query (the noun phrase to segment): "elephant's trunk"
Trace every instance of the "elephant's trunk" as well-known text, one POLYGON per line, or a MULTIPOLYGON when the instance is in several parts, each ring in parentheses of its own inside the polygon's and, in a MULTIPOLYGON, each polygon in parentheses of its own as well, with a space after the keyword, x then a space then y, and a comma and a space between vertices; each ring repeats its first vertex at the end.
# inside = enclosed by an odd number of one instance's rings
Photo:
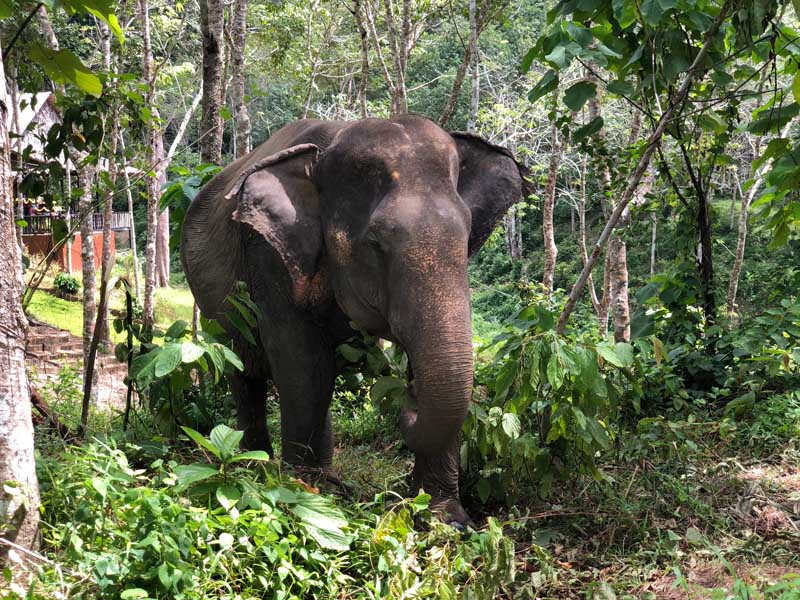
POLYGON ((413 340, 404 340, 414 377, 413 387, 417 405, 416 410, 407 407, 402 411, 400 422, 401 431, 408 446, 419 456, 434 456, 453 446, 467 414, 473 386, 473 359, 469 293, 464 276, 463 285, 445 287, 440 284, 439 291, 446 296, 433 303, 420 299, 421 309, 415 316, 417 320, 416 333, 413 340))

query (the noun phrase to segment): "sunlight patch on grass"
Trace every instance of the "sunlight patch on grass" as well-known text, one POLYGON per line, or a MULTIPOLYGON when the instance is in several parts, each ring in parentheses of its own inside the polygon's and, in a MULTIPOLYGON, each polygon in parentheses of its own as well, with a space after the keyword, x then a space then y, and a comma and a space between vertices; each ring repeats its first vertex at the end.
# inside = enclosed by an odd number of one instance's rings
POLYGON ((28 307, 27 313, 33 318, 69 332, 74 335, 80 337, 82 333, 83 316, 81 303, 60 298, 38 289, 34 294, 28 307))

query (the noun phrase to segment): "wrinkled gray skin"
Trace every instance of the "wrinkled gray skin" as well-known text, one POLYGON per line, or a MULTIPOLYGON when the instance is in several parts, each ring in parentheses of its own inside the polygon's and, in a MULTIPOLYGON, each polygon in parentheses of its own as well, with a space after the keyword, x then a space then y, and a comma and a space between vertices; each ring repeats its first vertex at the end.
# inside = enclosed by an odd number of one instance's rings
POLYGON ((467 278, 467 260, 485 241, 500 218, 524 194, 521 169, 507 151, 468 134, 450 134, 423 117, 405 116, 389 120, 367 119, 353 122, 299 121, 286 126, 250 154, 229 165, 204 188, 191 205, 183 225, 181 256, 187 280, 202 312, 224 324, 245 364, 244 373, 234 376, 232 384, 246 448, 272 451, 264 410, 268 378, 274 382, 280 395, 283 460, 332 473, 333 440, 329 412, 335 376, 334 348, 353 334, 350 320, 367 332, 399 343, 409 355, 418 410, 404 410, 399 427, 416 457, 412 489, 422 487, 432 495, 432 507, 444 520, 463 524, 469 520, 458 499, 458 436, 470 402, 473 377, 470 294, 467 278), (223 315, 231 308, 224 300, 238 280, 244 281, 261 310, 258 350, 243 340, 223 315))

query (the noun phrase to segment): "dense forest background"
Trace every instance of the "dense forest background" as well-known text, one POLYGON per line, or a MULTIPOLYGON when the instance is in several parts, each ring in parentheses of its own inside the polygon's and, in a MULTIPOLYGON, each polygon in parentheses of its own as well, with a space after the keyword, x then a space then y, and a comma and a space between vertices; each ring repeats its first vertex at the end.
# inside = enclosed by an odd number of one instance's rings
MULTIPOLYGON (((766 0, 323 0, 77 1, 0 1, 7 138, 2 223, 4 262, 20 267, 3 275, 2 355, 7 356, 0 419, 0 558, 3 598, 304 598, 308 597, 507 598, 796 598, 800 588, 800 308, 798 116, 800 112, 800 35, 795 2, 766 0), (397 348, 360 335, 337 349, 339 376, 332 410, 345 493, 290 471, 263 453, 241 454, 227 375, 242 365, 219 326, 198 313, 181 268, 178 243, 184 212, 204 184, 220 169, 296 119, 386 118, 410 111, 455 131, 469 131, 512 151, 529 172, 529 195, 510 210, 469 266, 476 370, 473 400, 461 438, 461 494, 477 525, 463 533, 431 517, 426 494, 406 488, 413 458, 395 429, 400 407, 408 401, 407 360, 397 348), (58 354, 50 370, 32 348, 53 335, 49 325, 76 337, 77 356, 58 354), (52 243, 45 256, 23 243, 33 224, 46 218, 52 243), (60 248, 80 247, 81 267, 58 263, 60 248), (115 215, 129 215, 128 237, 114 236, 115 215), (29 112, 48 118, 19 126, 29 112)), ((259 319, 245 288, 231 305, 245 337, 259 319)), ((270 427, 280 429, 273 393, 270 427)))

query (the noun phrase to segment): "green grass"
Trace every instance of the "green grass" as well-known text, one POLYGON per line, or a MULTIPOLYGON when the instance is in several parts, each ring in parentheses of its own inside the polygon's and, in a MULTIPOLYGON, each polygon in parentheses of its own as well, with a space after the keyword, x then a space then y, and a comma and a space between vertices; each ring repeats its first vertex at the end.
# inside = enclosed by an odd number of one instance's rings
MULTIPOLYGON (((81 302, 68 300, 57 297, 45 290, 40 289, 35 292, 28 308, 28 314, 35 319, 68 331, 76 336, 82 336, 83 310, 81 302)), ((193 298, 189 289, 172 288, 155 289, 155 305, 156 327, 166 329, 176 320, 181 319, 191 323, 192 315, 193 298)), ((120 309, 123 305, 121 294, 117 293, 112 296, 111 309, 120 309)))
POLYGON ((35 319, 65 330, 78 337, 82 336, 82 330, 83 316, 81 303, 60 298, 42 290, 37 290, 34 294, 27 310, 29 316, 35 319))

